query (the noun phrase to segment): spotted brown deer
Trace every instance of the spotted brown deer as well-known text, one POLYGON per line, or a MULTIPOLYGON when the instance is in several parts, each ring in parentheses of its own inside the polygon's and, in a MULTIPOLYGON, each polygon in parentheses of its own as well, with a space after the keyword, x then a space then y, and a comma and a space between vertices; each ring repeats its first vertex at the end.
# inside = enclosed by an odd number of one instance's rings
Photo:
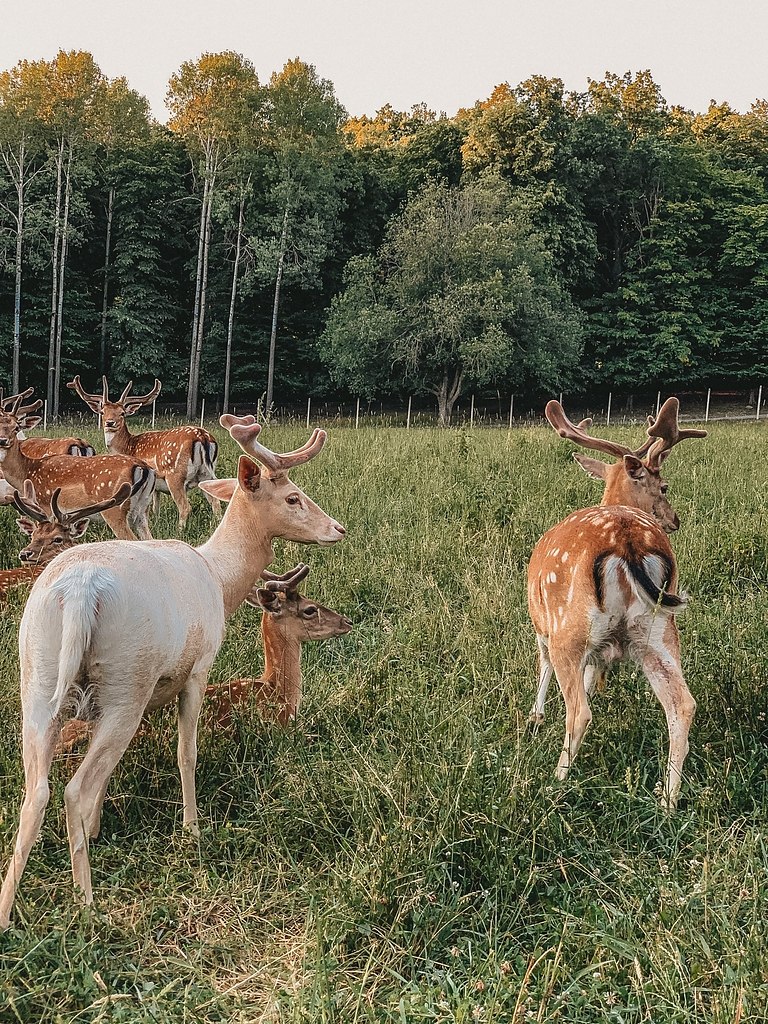
POLYGON ((93 900, 87 842, 99 832, 102 806, 109 779, 147 710, 178 701, 178 760, 182 784, 184 827, 198 834, 195 780, 197 722, 211 665, 223 638, 226 619, 239 607, 273 557, 272 542, 279 537, 301 543, 334 544, 346 531, 288 479, 288 472, 318 455, 327 439, 324 431, 315 430, 306 445, 280 456, 258 443, 259 426, 252 417, 223 416, 220 421, 243 450, 235 479, 201 482, 209 492, 230 503, 212 538, 196 549, 179 540, 128 543, 113 541, 75 547, 54 560, 34 584, 21 623, 19 636, 25 793, 14 851, 0 893, 0 928, 7 928, 16 888, 39 830, 49 798, 48 773, 64 717, 90 704, 95 722, 89 748, 64 793, 73 879, 86 904, 93 900))
POLYGON ((151 539, 147 516, 155 481, 154 471, 140 460, 123 456, 95 456, 88 458, 52 455, 42 459, 31 458, 22 451, 18 433, 36 426, 41 418, 27 414, 20 416, 18 397, 17 401, 10 409, 0 411, 0 465, 7 481, 17 489, 21 489, 26 479, 31 479, 39 504, 45 509, 50 508, 51 495, 58 488, 61 493, 61 504, 68 508, 83 507, 103 501, 118 491, 125 482, 131 485, 129 497, 120 505, 105 508, 101 515, 117 538, 136 540, 136 533, 143 539, 151 539))
MULTIPOLYGON (((29 543, 18 555, 23 566, 0 571, 0 601, 4 600, 11 589, 34 582, 54 557, 72 546, 85 535, 91 517, 125 501, 130 494, 130 484, 124 483, 116 494, 107 500, 68 512, 63 512, 59 505, 60 488, 51 495, 52 515, 48 515, 37 502, 31 480, 26 480, 22 492, 13 489, 12 502, 22 514, 17 523, 22 533, 28 535, 29 543)), ((7 503, 0 498, 0 504, 7 503)))
POLYGON ((686 597, 678 593, 678 573, 674 554, 666 535, 678 529, 679 519, 667 500, 667 486, 659 472, 672 447, 687 438, 707 436, 704 430, 680 430, 678 423, 679 400, 670 397, 649 425, 645 442, 637 450, 589 434, 583 424, 572 424, 557 401, 548 402, 545 416, 561 437, 616 458, 612 465, 576 452, 573 457, 589 475, 606 483, 601 505, 575 512, 544 534, 533 551, 528 570, 528 602, 539 648, 540 676, 531 722, 543 722, 545 697, 554 670, 566 707, 565 739, 557 770, 558 779, 565 779, 592 718, 589 699, 611 663, 627 657, 640 665, 664 710, 669 730, 669 760, 661 800, 670 812, 677 804, 695 702, 682 676, 676 615, 685 607, 686 597))
POLYGON ((302 694, 301 647, 303 643, 345 635, 353 628, 349 618, 306 598, 299 593, 298 586, 309 575, 310 567, 301 563, 291 570, 280 576, 265 571, 261 574, 266 587, 255 587, 246 599, 246 603, 262 610, 261 629, 265 663, 263 676, 256 678, 237 678, 221 684, 209 686, 205 692, 214 704, 214 720, 218 726, 227 727, 231 722, 231 708, 247 701, 251 695, 255 696, 261 716, 285 725, 296 717, 302 694))
MULTIPOLYGON (((32 458, 41 458, 51 455, 93 456, 96 450, 86 441, 78 437, 46 438, 38 437, 27 439, 20 432, 21 449, 24 454, 32 458)), ((20 402, 33 394, 34 389, 30 387, 24 391, 14 395, 3 398, 3 392, 0 387, 0 408, 4 411, 11 411, 15 408, 14 415, 21 419, 40 409, 43 405, 43 400, 37 400, 27 406, 21 406, 20 402)))
MULTIPOLYGON (((144 406, 151 405, 160 393, 162 383, 156 378, 153 390, 142 396, 131 396, 133 381, 129 382, 117 401, 110 401, 107 377, 102 378, 103 386, 102 395, 87 393, 83 388, 78 374, 68 385, 95 413, 101 416, 106 447, 110 453, 117 453, 140 459, 153 468, 157 476, 156 490, 171 494, 179 513, 179 528, 184 529, 190 510, 187 491, 202 481, 215 479, 215 466, 219 447, 214 437, 201 427, 186 425, 170 429, 149 431, 131 435, 125 419, 135 414, 144 406)), ((220 505, 216 498, 204 490, 205 495, 215 515, 219 515, 220 505)))

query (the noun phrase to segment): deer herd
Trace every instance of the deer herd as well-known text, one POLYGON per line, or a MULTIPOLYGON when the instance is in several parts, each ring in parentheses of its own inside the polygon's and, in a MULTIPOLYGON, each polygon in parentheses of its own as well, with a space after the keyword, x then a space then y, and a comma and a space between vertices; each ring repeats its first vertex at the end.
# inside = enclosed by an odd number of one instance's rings
MULTIPOLYGON (((178 715, 178 757, 185 828, 198 835, 195 777, 198 721, 205 701, 210 707, 215 728, 230 728, 235 708, 253 700, 261 717, 284 727, 297 716, 302 695, 301 643, 346 634, 353 626, 348 618, 303 597, 298 588, 310 571, 304 563, 279 576, 269 572, 275 539, 330 546, 345 537, 345 529, 290 480, 291 471, 319 455, 327 436, 320 428, 297 450, 279 455, 259 442, 261 427, 252 416, 222 415, 220 423, 241 451, 233 479, 216 479, 217 441, 207 430, 193 426, 131 434, 126 419, 158 398, 160 381, 144 396, 131 395, 132 383, 112 402, 105 377, 100 395, 86 392, 77 377, 68 385, 99 418, 108 454, 98 455, 83 438, 27 439, 25 434, 40 424, 40 401, 25 405, 33 389, 0 400, 0 504, 15 505, 27 544, 19 556, 23 566, 0 573, 0 600, 20 584, 33 584, 21 620, 19 634, 22 741, 25 789, 15 846, 0 893, 0 929, 7 928, 18 883, 41 828, 50 793, 49 776, 52 758, 87 741, 87 747, 63 794, 74 884, 85 904, 93 902, 88 842, 99 834, 102 807, 110 777, 148 712, 175 701, 178 715), (260 610, 265 664, 264 676, 208 686, 208 675, 225 633, 227 619, 245 602, 260 610), (152 540, 148 516, 159 491, 171 494, 183 529, 191 512, 187 493, 193 486, 202 491, 218 521, 212 536, 197 548, 177 539, 152 540), (116 540, 77 545, 96 516, 108 524, 116 540)), ((635 450, 588 433, 591 421, 572 423, 556 400, 546 405, 546 417, 561 437, 614 458, 612 463, 575 453, 580 467, 606 485, 600 506, 575 511, 545 533, 534 549, 528 571, 528 602, 539 650, 539 685, 529 722, 542 723, 548 687, 554 672, 565 703, 565 736, 556 775, 565 779, 591 721, 590 699, 613 662, 629 658, 640 666, 665 713, 669 732, 668 766, 662 785, 662 805, 671 812, 677 805, 695 702, 683 678, 676 617, 687 601, 678 591, 677 564, 667 536, 680 526, 660 474, 663 463, 675 444, 707 432, 679 429, 677 399, 671 397, 649 421, 645 441, 635 450)))

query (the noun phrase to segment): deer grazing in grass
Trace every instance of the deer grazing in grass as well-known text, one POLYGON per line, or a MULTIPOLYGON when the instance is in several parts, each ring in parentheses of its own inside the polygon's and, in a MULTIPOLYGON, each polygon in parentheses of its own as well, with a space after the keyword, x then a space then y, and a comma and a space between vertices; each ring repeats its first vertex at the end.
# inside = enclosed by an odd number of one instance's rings
MULTIPOLYGON (((17 520, 20 530, 29 537, 29 544, 18 554, 23 566, 0 571, 0 602, 6 599, 9 591, 16 587, 33 583, 55 556, 71 547, 85 534, 91 517, 125 501, 130 494, 130 484, 124 483, 116 495, 107 500, 69 512, 62 512, 58 502, 60 490, 56 490, 51 497, 52 517, 38 505, 32 482, 26 479, 22 493, 13 489, 11 501, 23 515, 17 520)), ((0 496, 0 504, 8 503, 0 496)))
POLYGON ((48 773, 64 717, 89 705, 94 722, 91 742, 82 762, 65 789, 66 818, 74 883, 87 905, 93 901, 88 841, 99 833, 102 803, 109 779, 146 712, 173 701, 178 701, 178 760, 182 786, 184 827, 198 835, 195 783, 198 720, 211 665, 224 636, 225 621, 245 599, 273 557, 272 544, 277 537, 303 543, 334 544, 344 536, 345 530, 290 481, 288 472, 318 455, 326 441, 326 432, 316 429, 307 443, 292 453, 278 455, 258 443, 260 428, 253 418, 225 415, 219 420, 246 453, 240 457, 236 479, 205 481, 201 485, 230 504, 211 539, 196 549, 179 540, 126 543, 115 541, 77 546, 58 557, 35 582, 22 619, 19 636, 25 793, 14 851, 0 894, 0 928, 7 927, 16 888, 39 830, 49 798, 48 773))
POLYGON ((662 804, 670 811, 676 809, 695 702, 682 676, 676 614, 685 608, 686 598, 678 593, 678 577, 675 557, 666 535, 677 530, 680 521, 667 500, 667 486, 659 472, 672 447, 687 438, 707 436, 704 430, 680 430, 678 423, 679 400, 669 397, 647 428, 647 439, 637 450, 588 434, 583 424, 573 425, 557 401, 548 402, 545 416, 560 436, 618 459, 613 465, 575 452, 574 458, 589 475, 606 483, 601 506, 577 511, 543 535, 533 551, 528 570, 528 606, 537 637, 540 665, 539 687, 530 718, 533 723, 543 722, 545 698, 553 670, 563 695, 566 711, 565 741, 557 768, 558 779, 566 778, 592 717, 588 700, 612 662, 629 657, 641 667, 665 712, 669 733, 669 761, 662 789, 662 804))
POLYGON ((255 587, 246 599, 247 604, 262 610, 261 629, 265 661, 264 674, 258 678, 238 678, 222 684, 209 686, 205 692, 214 704, 214 719, 217 725, 226 728, 231 724, 231 708, 246 702, 252 694, 256 698, 260 714, 267 719, 285 725, 296 717, 302 694, 301 647, 303 643, 345 635, 353 628, 349 618, 309 600, 298 592, 298 586, 310 573, 309 565, 301 564, 280 576, 264 571, 262 575, 266 587, 255 587))
MULTIPOLYGON (((95 455, 95 449, 86 441, 79 437, 45 438, 38 437, 27 439, 20 432, 21 449, 22 453, 31 458, 43 458, 49 455, 56 455, 91 456, 95 455)), ((17 400, 22 401, 33 394, 34 389, 30 387, 21 393, 4 398, 0 388, 0 409, 7 411, 12 410, 17 400)), ((21 419, 40 409, 43 405, 43 400, 38 400, 27 406, 16 405, 15 415, 21 419)))
MULTIPOLYGON (((190 510, 187 491, 201 482, 215 479, 215 466, 219 447, 214 437, 201 427, 187 425, 170 429, 131 434, 126 423, 127 417, 134 415, 144 406, 151 405, 160 393, 162 384, 157 378, 152 390, 144 396, 131 396, 132 380, 126 387, 117 401, 110 401, 107 378, 103 377, 102 395, 87 393, 83 388, 78 374, 68 385, 102 420, 105 443, 108 451, 140 459, 151 467, 157 475, 156 490, 171 494, 179 513, 179 528, 184 529, 190 510)), ((215 516, 220 513, 219 500, 202 488, 215 516)))
POLYGON ((155 472, 140 460, 123 456, 95 456, 88 458, 75 458, 66 455, 31 458, 23 452, 18 433, 34 428, 40 421, 40 417, 23 414, 20 405, 21 396, 16 396, 14 405, 0 412, 0 466, 8 482, 17 489, 22 489, 26 479, 31 479, 40 507, 50 509, 51 496, 55 490, 60 489, 61 504, 68 508, 83 507, 101 502, 119 491, 124 483, 130 484, 130 495, 121 505, 107 506, 101 514, 117 538, 124 539, 151 539, 147 516, 155 483, 155 472))

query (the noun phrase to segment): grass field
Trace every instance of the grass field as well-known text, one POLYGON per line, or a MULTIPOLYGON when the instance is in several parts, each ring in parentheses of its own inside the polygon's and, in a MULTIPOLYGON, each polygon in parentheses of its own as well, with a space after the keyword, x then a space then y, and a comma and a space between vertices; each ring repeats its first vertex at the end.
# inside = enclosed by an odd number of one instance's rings
MULTIPOLYGON (((686 677, 699 704, 678 814, 667 819, 652 793, 666 761, 665 720, 642 676, 622 666, 594 702, 594 720, 567 784, 553 780, 564 727, 560 697, 552 688, 547 721, 535 738, 525 725, 536 682, 535 642, 525 608, 525 566, 539 534, 575 508, 599 502, 600 490, 570 459, 570 447, 551 431, 334 429, 323 455, 294 474, 297 482, 348 529, 348 540, 329 550, 279 544, 274 569, 306 559, 313 567, 305 592, 355 619, 350 636, 305 648, 305 700, 299 724, 283 733, 242 713, 232 736, 216 735, 203 718, 197 788, 203 828, 199 842, 183 837, 173 712, 155 715, 156 731, 130 748, 111 781, 100 839, 90 848, 96 905, 86 912, 73 900, 62 801, 72 762, 55 763, 50 811, 21 885, 10 932, 0 938, 0 1020, 24 1022, 483 1022, 739 1022, 768 1020, 768 473, 766 425, 714 426, 707 441, 685 443, 669 460, 670 497, 683 523, 673 541, 691 606, 680 621, 686 677)), ((3 668, 0 690, 0 848, 4 869, 16 826, 22 789, 16 639, 23 601, 19 597, 0 620, 3 668)), ((249 608, 236 614, 213 671, 214 681, 261 671, 258 616, 249 608)), ((16 565, 22 539, 7 508, 0 517, 1 564, 16 565)), ((186 539, 196 543, 210 532, 208 508, 196 496, 186 539)), ((279 451, 305 439, 304 429, 273 428, 264 441, 279 451)), ((154 534, 174 536, 176 511, 166 498, 154 534)), ((218 474, 233 471, 236 447, 225 441, 218 474)))

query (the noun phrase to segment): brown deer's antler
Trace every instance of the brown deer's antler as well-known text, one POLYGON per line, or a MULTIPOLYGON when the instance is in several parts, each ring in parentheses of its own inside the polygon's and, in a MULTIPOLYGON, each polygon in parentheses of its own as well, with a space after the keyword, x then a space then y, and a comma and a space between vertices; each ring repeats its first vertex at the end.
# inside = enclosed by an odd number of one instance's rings
POLYGON ((256 440, 262 428, 256 423, 254 416, 238 417, 228 413, 220 417, 220 423, 230 434, 246 454, 262 463, 272 473, 285 473, 295 466, 308 462, 318 454, 324 445, 327 438, 326 431, 316 428, 307 442, 299 448, 291 452, 280 454, 271 451, 256 440))
POLYGON ((13 496, 13 503, 22 514, 37 522, 49 522, 50 518, 49 514, 43 510, 37 501, 36 495, 32 481, 29 479, 25 479, 22 492, 15 490, 13 496))
POLYGON ((262 571, 261 577, 266 583, 266 589, 276 592, 288 593, 297 591, 299 584, 310 574, 310 567, 303 563, 299 563, 291 570, 279 576, 269 572, 266 570, 262 571))
POLYGON ((85 391, 81 384, 79 375, 76 375, 72 381, 67 383, 66 387, 73 391, 94 411, 99 412, 104 403, 108 402, 108 388, 106 378, 103 376, 103 390, 102 395, 95 394, 91 394, 85 391))
POLYGON ((130 393, 134 382, 130 380, 120 397, 118 404, 128 404, 140 406, 152 403, 158 396, 162 387, 162 382, 156 378, 153 388, 144 396, 131 396, 130 393))
POLYGON ((597 437, 588 434, 585 428, 591 425, 591 420, 583 420, 577 425, 571 422, 566 415, 560 403, 552 399, 545 408, 545 415, 548 421, 561 437, 565 438, 583 447, 603 452, 621 460, 624 456, 643 457, 654 441, 646 441, 637 449, 632 449, 620 443, 597 437))
POLYGON ((43 404, 43 400, 37 400, 28 406, 20 406, 21 401, 33 394, 34 388, 30 387, 19 393, 7 397, 3 397, 3 389, 0 387, 0 407, 4 411, 9 411, 20 419, 29 414, 39 409, 43 404))
POLYGON ((61 488, 55 489, 51 496, 51 506, 53 517, 64 527, 68 527, 81 520, 85 519, 123 503, 131 494, 131 485, 126 481, 111 498, 103 501, 68 512, 63 512, 58 504, 61 488))
POLYGON ((670 397, 663 404, 656 418, 649 417, 647 432, 649 440, 648 445, 649 453, 647 462, 650 467, 658 469, 664 457, 676 445, 685 439, 707 437, 707 431, 700 429, 679 429, 679 400, 675 397, 670 397))

